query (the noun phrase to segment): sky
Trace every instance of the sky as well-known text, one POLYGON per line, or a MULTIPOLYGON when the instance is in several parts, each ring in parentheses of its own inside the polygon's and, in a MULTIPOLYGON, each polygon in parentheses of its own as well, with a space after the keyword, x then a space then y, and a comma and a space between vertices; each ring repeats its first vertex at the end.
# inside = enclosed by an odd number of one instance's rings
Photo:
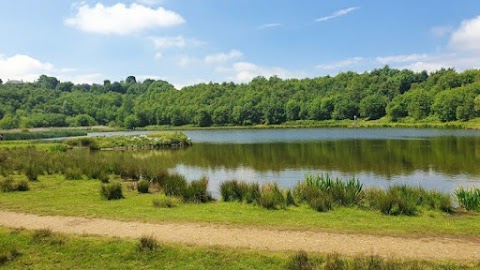
POLYGON ((446 1, 430 0, 368 0, 319 0, 315 1, 295 0, 119 0, 78 1, 58 0, 4 0, 0 12, 0 77, 3 81, 14 80, 35 81, 42 73, 62 80, 77 83, 102 83, 106 79, 118 82, 133 74, 139 81, 147 78, 167 80, 178 88, 204 82, 247 82, 257 76, 288 78, 300 78, 333 75, 347 71, 363 72, 388 65, 393 68, 434 71, 443 68, 454 68, 458 71, 480 67, 480 3, 469 0, 446 1))

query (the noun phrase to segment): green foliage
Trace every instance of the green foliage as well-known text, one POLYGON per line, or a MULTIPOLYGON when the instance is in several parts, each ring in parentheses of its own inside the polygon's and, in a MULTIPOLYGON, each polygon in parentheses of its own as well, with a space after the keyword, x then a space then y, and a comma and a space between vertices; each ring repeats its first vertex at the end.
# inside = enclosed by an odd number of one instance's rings
POLYGON ((305 201, 315 206, 319 205, 320 208, 323 204, 328 211, 331 207, 331 201, 339 205, 348 206, 359 204, 362 200, 364 195, 363 186, 358 179, 353 178, 345 182, 337 178, 334 180, 328 175, 321 175, 317 176, 307 175, 305 179, 297 184, 294 189, 294 197, 299 202, 305 201))
POLYGON ((167 176, 164 180, 163 189, 166 195, 169 196, 182 196, 186 193, 187 187, 188 186, 187 181, 185 177, 179 174, 172 174, 167 176))
POLYGON ((146 180, 140 180, 137 184, 137 188, 138 192, 143 193, 147 193, 149 192, 150 182, 146 180))
POLYGON ((163 194, 161 194, 161 195, 155 198, 152 202, 154 207, 161 208, 174 208, 178 206, 178 205, 182 203, 182 199, 177 197, 167 196, 163 194))
POLYGON ((2 180, 0 180, 0 190, 3 192, 9 192, 22 191, 26 191, 30 190, 28 181, 24 180, 25 179, 15 180, 11 177, 7 177, 2 180))
POLYGON ((291 270, 312 270, 314 269, 309 259, 308 254, 304 251, 298 251, 292 256, 290 258, 287 265, 286 269, 291 270))
POLYGON ((209 202, 213 200, 213 198, 209 192, 208 191, 208 178, 204 177, 202 179, 196 180, 191 181, 187 186, 183 194, 182 195, 185 201, 196 203, 204 203, 209 202))
POLYGON ((361 116, 369 119, 372 120, 378 119, 386 115, 386 108, 388 100, 385 96, 378 94, 374 94, 376 95, 371 95, 364 98, 360 101, 360 114, 361 116))
POLYGON ((284 197, 283 193, 279 188, 277 184, 278 183, 269 183, 264 185, 263 185, 261 189, 261 193, 259 203, 261 206, 267 209, 285 209, 286 207, 286 201, 284 197))
POLYGON ((101 188, 100 193, 102 197, 103 198, 107 200, 115 200, 122 199, 124 198, 122 190, 122 187, 120 183, 108 183, 106 184, 102 184, 101 188))
POLYGON ((88 132, 81 130, 49 130, 51 131, 33 132, 23 132, 9 133, 5 133, 4 136, 5 140, 33 140, 50 138, 65 137, 86 136, 88 132))
POLYGON ((158 249, 159 245, 157 240, 152 236, 143 236, 139 239, 138 246, 138 250, 143 252, 146 251, 154 251, 158 249))
POLYGON ((469 211, 479 211, 480 213, 480 190, 479 188, 475 188, 469 189, 460 188, 456 190, 455 195, 458 201, 463 208, 469 211))
POLYGON ((417 120, 425 119, 435 114, 443 121, 466 120, 479 116, 478 103, 475 99, 480 94, 478 70, 470 70, 459 73, 452 69, 442 70, 432 73, 392 69, 388 66, 366 73, 359 74, 352 72, 341 73, 333 77, 329 76, 315 78, 283 80, 275 76, 270 78, 258 77, 246 84, 222 83, 197 84, 178 91, 169 83, 161 80, 146 80, 142 83, 137 82, 134 76, 127 77, 125 81, 117 82, 105 80, 103 85, 93 84, 74 85, 70 82, 60 82, 54 77, 42 75, 37 82, 19 85, 7 84, 0 84, 0 128, 7 129, 22 127, 73 126, 91 126, 97 124, 105 125, 113 123, 129 129, 151 125, 195 125, 199 126, 230 125, 281 124, 289 121, 354 119, 360 115, 369 119, 377 119, 385 116, 385 109, 392 121, 398 121, 408 116, 417 120))

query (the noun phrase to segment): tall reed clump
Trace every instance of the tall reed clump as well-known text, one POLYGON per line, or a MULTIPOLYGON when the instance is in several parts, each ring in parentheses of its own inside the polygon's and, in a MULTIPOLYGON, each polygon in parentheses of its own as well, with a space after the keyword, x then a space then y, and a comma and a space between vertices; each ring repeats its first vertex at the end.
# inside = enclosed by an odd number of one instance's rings
POLYGON ((209 192, 208 191, 208 178, 204 177, 200 178, 202 179, 191 181, 186 187, 182 195, 185 201, 189 202, 198 203, 204 203, 209 202, 213 200, 213 198, 209 192))
POLYGON ((120 183, 106 183, 108 184, 103 184, 102 183, 100 192, 102 197, 107 200, 115 200, 122 199, 124 198, 122 190, 122 187, 120 183))
POLYGON ((168 175, 163 181, 163 185, 162 188, 167 196, 171 196, 182 197, 185 202, 202 203, 210 202, 214 200, 210 193, 208 191, 208 178, 204 177, 198 180, 194 180, 188 183, 185 177, 179 174, 168 175))
POLYGON ((259 203, 261 195, 260 188, 259 184, 255 182, 251 183, 242 182, 235 180, 231 180, 229 181, 225 181, 220 184, 220 191, 223 201, 228 202, 234 201, 250 203, 259 203))
POLYGON ((334 180, 328 175, 323 175, 315 176, 309 175, 302 181, 301 181, 295 186, 293 195, 297 202, 301 203, 305 202, 312 208, 318 211, 323 212, 333 209, 333 205, 334 203, 341 206, 351 206, 360 204, 364 197, 363 185, 359 181, 358 179, 353 178, 344 182, 338 178, 334 180))
POLYGON ((149 192, 150 182, 146 180, 140 180, 137 184, 137 189, 139 193, 143 193, 144 194, 149 192))
POLYGON ((366 196, 368 203, 372 208, 380 210, 383 214, 390 215, 407 215, 409 216, 416 215, 420 209, 422 207, 434 210, 439 210, 448 213, 453 212, 454 208, 451 200, 450 195, 436 191, 428 191, 421 187, 415 187, 404 185, 394 185, 385 190, 372 188, 368 190, 366 196))
POLYGON ((312 263, 311 263, 307 253, 305 251, 301 250, 296 253, 292 256, 290 258, 287 264, 287 265, 286 269, 291 270, 312 270, 314 269, 312 263))
POLYGON ((460 206, 469 211, 480 211, 480 188, 465 189, 463 187, 456 189, 455 195, 460 205, 460 206))
POLYGON ((259 204, 263 207, 267 209, 285 209, 286 207, 286 200, 284 196, 277 183, 268 183, 264 185, 263 185, 261 189, 259 204))

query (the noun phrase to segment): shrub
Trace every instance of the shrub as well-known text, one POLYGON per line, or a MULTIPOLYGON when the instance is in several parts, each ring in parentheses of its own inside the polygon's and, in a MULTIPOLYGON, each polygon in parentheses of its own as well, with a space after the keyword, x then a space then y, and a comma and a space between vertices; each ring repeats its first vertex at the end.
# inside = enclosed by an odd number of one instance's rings
POLYGON ((149 192, 150 182, 146 180, 142 180, 137 183, 137 188, 138 192, 143 193, 147 193, 149 192))
POLYGON ((258 204, 260 203, 261 195, 260 187, 258 183, 256 182, 252 182, 254 183, 249 183, 247 186, 247 190, 245 196, 245 201, 248 203, 254 203, 258 204))
POLYGON ((41 173, 41 171, 39 168, 32 164, 30 164, 26 169, 25 173, 29 181, 38 181, 38 177, 41 173))
POLYGON ((478 188, 469 189, 465 189, 462 187, 456 190, 455 194, 460 206, 469 211, 480 211, 480 189, 478 188))
POLYGON ((12 261, 16 258, 20 256, 21 254, 17 249, 9 246, 6 246, 0 245, 0 266, 7 264, 7 263, 12 261))
POLYGON ((156 198, 153 201, 153 206, 159 208, 173 208, 178 206, 182 201, 182 200, 176 197, 166 196, 167 195, 163 195, 156 198))
POLYGON ((124 197, 122 191, 122 187, 120 183, 109 183, 105 184, 102 184, 101 189, 101 195, 104 199, 108 200, 112 200, 123 199, 124 197))
POLYGON ((323 194, 327 194, 336 204, 348 206, 360 204, 364 197, 363 186, 358 179, 353 178, 345 182, 339 179, 334 180, 328 175, 322 175, 316 176, 307 175, 305 179, 299 182, 294 189, 294 198, 299 202, 308 202, 308 194, 313 189, 320 191, 323 194))
POLYGON ((325 212, 329 211, 333 209, 333 200, 330 194, 321 191, 313 188, 310 188, 310 189, 307 195, 307 203, 310 207, 316 211, 321 212, 325 212))
POLYGON ((344 259, 343 260, 339 254, 329 254, 328 256, 327 254, 326 260, 324 265, 324 269, 327 270, 340 270, 347 269, 347 263, 344 259))
POLYGON ((286 205, 285 199, 282 192, 279 188, 277 184, 278 183, 270 183, 262 186, 261 194, 260 197, 260 201, 259 201, 261 206, 268 209, 283 209, 287 206, 286 205))
POLYGON ((52 244, 53 245, 63 245, 65 242, 63 238, 59 235, 54 234, 50 229, 44 228, 46 229, 39 229, 34 231, 32 237, 32 242, 34 242, 39 243, 39 242, 52 244))
POLYGON ((139 251, 155 251, 158 247, 158 243, 156 239, 151 236, 142 236, 139 240, 138 247, 139 251))
POLYGON ((78 168, 66 168, 64 174, 65 179, 68 180, 77 180, 82 179, 82 173, 80 169, 78 168))
POLYGON ((164 181, 164 183, 163 187, 164 191, 167 196, 182 196, 184 195, 187 188, 187 181, 184 176, 177 174, 172 174, 167 177, 164 181))
POLYGON ((284 193, 285 201, 287 206, 296 205, 296 204, 291 191, 292 190, 288 189, 287 190, 286 189, 284 193))
POLYGON ((313 269, 312 265, 309 260, 308 255, 305 251, 298 251, 296 254, 291 257, 287 265, 287 269, 290 270, 309 270, 313 269))
POLYGON ((261 194, 259 184, 255 182, 251 183, 247 183, 234 180, 226 181, 220 184, 220 191, 223 201, 237 201, 241 202, 244 201, 248 203, 259 203, 260 198, 261 194))
POLYGON ((212 196, 211 195, 208 191, 208 180, 205 176, 199 180, 195 180, 188 184, 187 187, 182 195, 186 202, 187 201, 197 203, 203 203, 208 202, 213 200, 212 196))
POLYGON ((24 191, 28 191, 29 189, 29 185, 28 181, 24 180, 18 180, 16 181, 11 178, 11 177, 7 177, 1 181, 0 182, 0 187, 1 191, 5 192, 24 191))
POLYGON ((29 189, 29 182, 23 179, 22 180, 18 180, 14 185, 15 192, 16 191, 28 191, 29 189))

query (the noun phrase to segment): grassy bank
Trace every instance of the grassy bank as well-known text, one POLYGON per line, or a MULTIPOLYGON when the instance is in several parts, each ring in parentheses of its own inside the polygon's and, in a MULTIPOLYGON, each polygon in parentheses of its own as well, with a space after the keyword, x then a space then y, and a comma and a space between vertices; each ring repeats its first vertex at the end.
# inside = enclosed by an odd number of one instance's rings
POLYGON ((65 137, 69 137, 86 136, 88 132, 84 130, 70 129, 50 129, 52 130, 36 131, 30 132, 32 131, 11 132, 3 133, 3 140, 7 141, 18 140, 34 140, 52 138, 65 137))
MULTIPOLYGON (((480 215, 474 212, 450 214, 437 211, 423 210, 415 216, 407 216, 403 215, 393 216, 385 215, 378 211, 367 210, 357 207, 339 207, 332 211, 324 213, 320 213, 304 205, 297 207, 290 206, 282 210, 269 210, 256 205, 234 202, 214 202, 205 204, 183 203, 173 208, 159 208, 153 206, 153 201, 161 195, 155 194, 142 194, 128 187, 129 183, 124 183, 123 195, 126 199, 111 201, 102 199, 99 193, 101 182, 92 180, 64 180, 63 176, 55 175, 39 176, 39 181, 30 183, 30 190, 26 192, 20 192, 2 193, 0 197, 0 209, 40 214, 99 217, 112 219, 154 222, 170 221, 175 222, 200 222, 230 225, 238 225, 298 229, 320 230, 374 234, 409 236, 426 235, 450 237, 480 237, 480 215)), ((20 178, 25 176, 16 176, 20 178)))
POLYGON ((148 237, 143 237, 139 239, 124 240, 87 236, 70 236, 53 233, 47 229, 32 231, 7 229, 0 227, 0 266, 4 269, 294 269, 441 269, 477 269, 480 265, 443 262, 408 261, 381 258, 376 256, 348 258, 334 254, 327 255, 303 253, 254 251, 240 249, 192 247, 160 243, 148 237))

